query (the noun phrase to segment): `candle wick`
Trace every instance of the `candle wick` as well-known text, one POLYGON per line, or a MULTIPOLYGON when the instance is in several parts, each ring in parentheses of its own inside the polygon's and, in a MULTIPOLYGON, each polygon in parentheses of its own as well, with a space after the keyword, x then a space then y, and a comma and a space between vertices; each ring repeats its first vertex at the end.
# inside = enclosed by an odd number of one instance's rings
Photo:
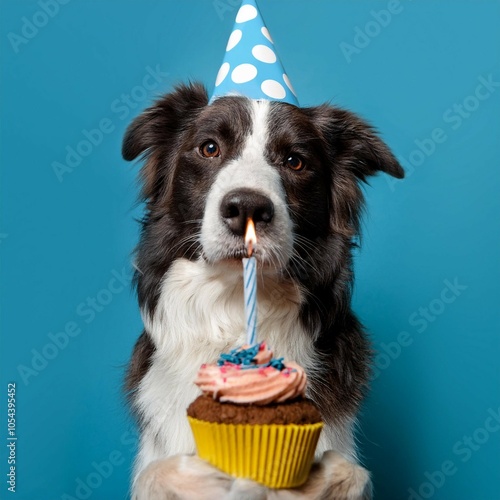
POLYGON ((246 246, 248 257, 251 257, 253 252, 253 249, 252 242, 250 239, 246 244, 246 246))

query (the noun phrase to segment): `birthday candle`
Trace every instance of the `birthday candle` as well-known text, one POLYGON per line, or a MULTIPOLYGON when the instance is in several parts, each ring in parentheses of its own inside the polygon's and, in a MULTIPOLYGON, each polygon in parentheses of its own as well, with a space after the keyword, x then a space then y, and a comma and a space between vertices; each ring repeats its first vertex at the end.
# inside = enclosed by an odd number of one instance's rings
POLYGON ((249 257, 242 259, 243 263, 244 291, 244 297, 247 343, 252 347, 257 341, 257 282, 256 259, 252 256, 253 248, 256 243, 256 238, 255 227, 252 219, 248 219, 245 237, 245 243, 249 257))

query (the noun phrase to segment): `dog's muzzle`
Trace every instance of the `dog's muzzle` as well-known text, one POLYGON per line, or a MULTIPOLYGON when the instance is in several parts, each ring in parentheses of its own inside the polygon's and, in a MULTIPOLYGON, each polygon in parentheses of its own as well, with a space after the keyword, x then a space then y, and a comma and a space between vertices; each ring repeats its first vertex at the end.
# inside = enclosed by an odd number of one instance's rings
POLYGON ((244 238, 247 222, 251 218, 255 225, 257 240, 254 250, 254 254, 260 266, 268 272, 275 272, 283 268, 292 256, 294 240, 293 225, 289 215, 285 192, 280 175, 275 167, 268 164, 262 159, 249 157, 248 159, 238 158, 221 169, 207 195, 205 208, 199 240, 201 244, 203 258, 210 263, 245 258, 247 254, 244 238))

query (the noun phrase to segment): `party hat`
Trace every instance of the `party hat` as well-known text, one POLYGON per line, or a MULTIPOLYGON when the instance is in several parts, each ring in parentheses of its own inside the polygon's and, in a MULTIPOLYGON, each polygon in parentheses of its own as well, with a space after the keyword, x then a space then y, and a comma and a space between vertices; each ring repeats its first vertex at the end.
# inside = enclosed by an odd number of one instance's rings
POLYGON ((237 14, 234 27, 227 44, 225 56, 217 76, 211 100, 227 95, 243 95, 252 99, 261 100, 271 100, 289 103, 298 106, 298 102, 292 86, 279 58, 276 53, 273 41, 260 13, 255 0, 244 0, 237 14))

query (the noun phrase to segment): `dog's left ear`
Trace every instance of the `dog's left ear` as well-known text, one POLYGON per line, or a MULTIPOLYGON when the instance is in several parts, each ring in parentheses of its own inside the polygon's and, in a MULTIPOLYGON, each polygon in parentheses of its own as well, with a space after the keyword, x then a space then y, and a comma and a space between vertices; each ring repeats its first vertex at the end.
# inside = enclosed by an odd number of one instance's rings
POLYGON ((173 169, 171 167, 173 156, 178 149, 179 136, 186 130, 187 123, 203 109, 208 103, 208 97, 206 89, 200 84, 178 85, 172 93, 165 95, 135 119, 128 127, 122 144, 122 155, 125 160, 132 161, 141 155, 145 162, 141 170, 142 186, 142 196, 144 200, 155 201, 163 193, 170 184, 173 169))
POLYGON ((307 109, 314 122, 320 129, 331 148, 332 159, 333 163, 338 165, 342 164, 358 178, 364 182, 368 176, 375 175, 379 170, 397 178, 403 178, 405 172, 388 147, 376 134, 373 127, 351 112, 326 105, 307 109))

